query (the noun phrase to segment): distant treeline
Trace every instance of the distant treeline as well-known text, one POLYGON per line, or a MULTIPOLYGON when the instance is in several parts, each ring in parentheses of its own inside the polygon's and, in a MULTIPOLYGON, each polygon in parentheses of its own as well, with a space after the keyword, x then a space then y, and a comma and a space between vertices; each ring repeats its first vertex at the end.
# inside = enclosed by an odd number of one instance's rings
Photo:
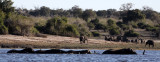
POLYGON ((97 32, 93 32, 90 30, 104 30, 102 31, 107 32, 111 35, 116 35, 135 36, 140 36, 140 34, 135 32, 134 31, 135 28, 144 29, 146 29, 146 31, 152 31, 156 33, 158 33, 160 20, 160 13, 155 11, 151 8, 146 6, 144 6, 142 10, 138 9, 132 9, 133 5, 132 3, 122 4, 121 8, 120 6, 120 11, 118 11, 115 9, 101 10, 95 11, 91 9, 86 9, 84 10, 78 7, 79 6, 74 6, 70 9, 69 10, 59 9, 51 9, 48 7, 43 6, 39 8, 35 8, 34 10, 20 9, 22 8, 16 9, 12 6, 13 2, 10 0, 1 0, 0 3, 0 34, 8 34, 23 35, 28 36, 32 35, 35 36, 41 33, 57 35, 68 36, 72 36, 76 37, 82 35, 94 36, 98 36, 101 35, 97 32), (49 17, 51 18, 47 19, 46 23, 42 24, 42 22, 35 22, 37 21, 33 18, 37 18, 38 17, 49 17), (105 23, 100 22, 102 18, 106 20, 105 23), (77 21, 73 23, 72 24, 70 20, 75 20, 77 21))

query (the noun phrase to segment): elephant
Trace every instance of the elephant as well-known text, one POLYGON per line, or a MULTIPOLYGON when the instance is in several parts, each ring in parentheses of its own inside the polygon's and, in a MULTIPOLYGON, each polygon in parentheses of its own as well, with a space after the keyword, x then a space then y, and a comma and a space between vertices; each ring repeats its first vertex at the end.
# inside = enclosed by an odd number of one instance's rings
POLYGON ((117 36, 117 40, 118 42, 122 40, 122 36, 117 36))
POLYGON ((85 43, 86 40, 88 44, 88 38, 85 36, 81 36, 79 37, 80 41, 80 44, 85 43))
POLYGON ((26 48, 22 50, 11 50, 6 53, 35 53, 33 49, 31 48, 26 48))
POLYGON ((104 51, 102 54, 137 54, 135 51, 130 48, 126 49, 113 50, 112 49, 104 51))
POLYGON ((51 49, 49 50, 41 50, 35 51, 35 53, 46 54, 64 54, 65 52, 65 51, 58 49, 51 49))
POLYGON ((145 45, 145 46, 148 45, 149 45, 149 48, 151 44, 153 48, 154 46, 154 41, 152 40, 148 40, 145 45))
POLYGON ((65 53, 70 54, 90 54, 92 53, 88 50, 86 50, 76 51, 70 50, 65 53))
POLYGON ((111 39, 109 35, 108 35, 106 36, 105 37, 106 42, 107 41, 111 41, 111 39))
POLYGON ((82 44, 84 40, 84 36, 80 36, 79 38, 80 40, 80 44, 82 44))

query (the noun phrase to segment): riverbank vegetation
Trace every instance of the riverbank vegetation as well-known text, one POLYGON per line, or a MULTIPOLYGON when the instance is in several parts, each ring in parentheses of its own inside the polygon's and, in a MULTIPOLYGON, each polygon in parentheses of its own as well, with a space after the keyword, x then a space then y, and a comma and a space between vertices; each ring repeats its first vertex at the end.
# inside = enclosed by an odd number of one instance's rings
MULTIPOLYGON (((101 33, 99 30, 103 30, 105 34, 106 33, 110 33, 107 35, 125 35, 129 36, 134 37, 142 35, 141 33, 137 33, 134 29, 145 29, 145 31, 150 31, 155 33, 156 34, 159 32, 159 24, 160 16, 159 12, 154 11, 153 9, 147 6, 144 6, 142 10, 138 9, 132 9, 133 5, 132 3, 122 4, 121 8, 120 6, 120 11, 118 11, 115 9, 101 10, 95 11, 92 9, 86 9, 84 10, 75 5, 70 9, 66 10, 62 9, 51 9, 48 7, 43 6, 39 8, 34 8, 36 9, 32 10, 17 8, 16 9, 12 6, 13 2, 10 0, 2 0, 0 3, 1 4, 0 13, 1 17, 0 21, 0 33, 3 34, 10 34, 28 36, 35 36, 40 33, 56 35, 65 36, 77 37, 81 35, 94 36, 95 32, 93 32, 93 30, 97 30, 96 32, 98 32, 95 34, 101 33)), ((157 36, 159 36, 158 35, 154 35, 157 36)))
MULTIPOLYGON (((101 36, 110 35, 118 36, 118 35, 130 37, 159 37, 159 33, 160 27, 159 29, 160 23, 160 13, 147 6, 145 6, 141 9, 133 9, 133 4, 131 3, 122 4, 122 5, 119 10, 114 9, 100 10, 96 11, 92 9, 82 9, 78 6, 76 5, 71 8, 67 10, 61 9, 51 9, 48 7, 43 6, 39 8, 31 9, 20 8, 16 8, 11 5, 15 2, 13 2, 10 0, 1 0, 0 3, 0 34, 3 35, 9 34, 16 35, 32 37, 33 36, 41 37, 45 37, 46 38, 47 36, 42 34, 56 35, 61 36, 75 37, 79 37, 80 35, 84 35, 89 37, 92 38, 104 38, 101 36)), ((100 45, 85 45, 81 46, 81 44, 77 44, 69 45, 65 44, 57 45, 53 43, 45 45, 46 46, 41 45, 37 45, 34 43, 35 45, 31 45, 38 48, 40 47, 44 48, 50 46, 52 49, 52 47, 59 48, 59 47, 64 48, 109 48, 115 48, 115 47, 119 48, 122 46, 113 46, 108 44, 100 45)), ((132 47, 130 43, 126 45, 124 42, 124 47, 132 47)), ((137 44, 139 45, 134 46, 134 48, 140 48, 141 45, 137 44)), ((155 49, 159 49, 159 47, 155 47, 155 49)), ((142 45, 141 49, 145 48, 142 45)), ((8 43, 4 44, 2 45, 8 45, 8 43)), ((19 44, 19 43, 20 42, 16 43, 19 44)))

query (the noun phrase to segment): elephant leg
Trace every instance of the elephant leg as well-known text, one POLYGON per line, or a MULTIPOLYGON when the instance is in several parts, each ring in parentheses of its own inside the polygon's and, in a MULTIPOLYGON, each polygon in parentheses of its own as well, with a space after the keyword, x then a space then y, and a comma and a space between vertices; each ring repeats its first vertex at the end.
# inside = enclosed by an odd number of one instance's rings
POLYGON ((154 47, 154 45, 151 46, 154 47))

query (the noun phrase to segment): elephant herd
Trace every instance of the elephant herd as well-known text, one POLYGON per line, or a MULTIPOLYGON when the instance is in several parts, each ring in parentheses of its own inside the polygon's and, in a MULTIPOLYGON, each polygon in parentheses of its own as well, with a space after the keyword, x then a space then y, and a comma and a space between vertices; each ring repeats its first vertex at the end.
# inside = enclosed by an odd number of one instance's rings
POLYGON ((35 51, 31 48, 25 48, 22 50, 16 50, 12 49, 14 50, 10 50, 6 53, 24 53, 37 54, 90 54, 92 53, 88 50, 84 50, 76 51, 72 50, 66 51, 60 49, 56 49, 44 50, 37 50, 35 51))
MULTIPOLYGON (((82 50, 76 51, 72 50, 66 51, 60 49, 56 49, 44 50, 40 50, 34 51, 34 49, 30 48, 25 48, 21 50, 10 50, 6 53, 20 53, 24 54, 22 53, 29 54, 92 54, 90 50, 82 50)), ((127 49, 123 49, 115 50, 109 49, 111 50, 106 50, 101 54, 137 54, 135 51, 129 48, 127 49)), ((95 54, 95 53, 94 52, 94 54, 95 54)))
MULTIPOLYGON (((113 36, 107 35, 106 37, 105 35, 105 40, 108 41, 122 42, 129 42, 139 44, 144 44, 145 42, 145 46, 149 45, 150 48, 150 46, 154 47, 154 41, 153 40, 149 40, 145 41, 145 39, 139 38, 138 37, 135 39, 129 39, 125 36, 113 36)), ((87 43, 88 45, 88 40, 87 36, 81 36, 79 37, 80 43, 81 44, 82 44, 85 43, 83 44, 87 43), (87 42, 86 43, 86 41, 87 41, 87 42)))
POLYGON ((145 43, 145 39, 139 38, 138 37, 135 39, 129 39, 125 36, 111 36, 107 35, 109 36, 105 36, 105 40, 108 41, 122 42, 129 42, 139 44, 143 44, 144 42, 146 47, 148 44, 150 48, 150 44, 153 48, 154 46, 154 41, 152 40, 147 40, 145 43))

